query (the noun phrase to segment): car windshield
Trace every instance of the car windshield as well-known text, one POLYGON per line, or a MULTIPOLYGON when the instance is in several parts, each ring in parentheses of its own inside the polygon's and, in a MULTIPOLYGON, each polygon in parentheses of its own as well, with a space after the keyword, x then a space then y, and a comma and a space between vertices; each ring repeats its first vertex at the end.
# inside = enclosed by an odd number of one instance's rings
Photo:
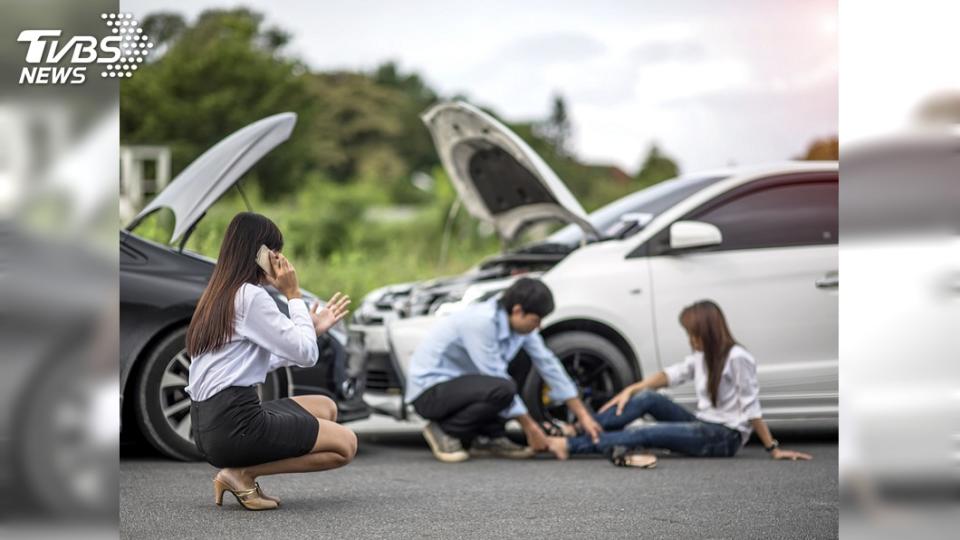
MULTIPOLYGON (((651 219, 698 191, 727 177, 725 176, 694 176, 690 177, 681 177, 664 181, 616 200, 590 213, 588 219, 595 229, 605 234, 618 224, 621 216, 628 213, 636 213, 649 214, 651 219)), ((576 224, 570 224, 552 234, 543 241, 549 244, 561 244, 573 247, 580 243, 583 231, 576 224)))

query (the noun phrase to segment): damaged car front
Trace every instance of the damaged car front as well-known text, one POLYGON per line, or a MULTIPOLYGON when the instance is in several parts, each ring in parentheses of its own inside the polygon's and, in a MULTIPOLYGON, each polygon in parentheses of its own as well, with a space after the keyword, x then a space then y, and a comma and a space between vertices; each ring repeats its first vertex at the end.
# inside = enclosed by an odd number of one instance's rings
POLYGON ((578 247, 602 237, 579 202, 538 154, 506 126, 479 109, 463 102, 437 104, 421 117, 430 132, 440 159, 464 207, 477 219, 493 227, 505 247, 514 242, 528 226, 548 220, 569 224, 544 240, 487 258, 463 274, 410 283, 389 285, 370 292, 356 311, 351 325, 352 335, 365 352, 367 369, 366 400, 379 412, 403 418, 405 412, 396 399, 403 391, 403 371, 389 345, 388 333, 392 321, 446 313, 460 306, 495 295, 520 275, 535 277, 550 269, 578 247))

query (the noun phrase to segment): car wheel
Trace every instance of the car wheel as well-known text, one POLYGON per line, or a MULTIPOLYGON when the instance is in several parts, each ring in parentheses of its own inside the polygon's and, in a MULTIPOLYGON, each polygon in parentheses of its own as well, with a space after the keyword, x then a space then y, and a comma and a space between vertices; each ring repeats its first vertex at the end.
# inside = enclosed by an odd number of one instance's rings
MULTIPOLYGON (((58 354, 56 360, 45 365, 40 376, 27 388, 17 436, 14 440, 16 456, 16 478, 23 486, 25 493, 42 509, 63 516, 116 516, 118 505, 117 490, 117 426, 111 421, 117 413, 117 382, 109 373, 90 369, 90 359, 74 351, 67 350, 58 354)), ((23 493, 16 483, 12 490, 18 501, 23 493)))
MULTIPOLYGON (((191 360, 186 350, 186 328, 182 327, 162 338, 145 359, 136 383, 134 396, 137 422, 141 432, 150 444, 162 453, 172 458, 186 461, 199 460, 201 456, 194 443, 190 412, 191 401, 185 390, 188 380, 191 360)), ((287 395, 283 385, 283 377, 272 371, 264 383, 257 388, 263 402, 287 395)))
MULTIPOLYGON (((621 350, 604 338, 590 332, 572 331, 552 336, 546 340, 546 344, 557 356, 580 390, 581 398, 589 410, 595 411, 622 389, 634 381, 634 377, 629 362, 621 350)), ((538 420, 554 418, 570 422, 576 420, 563 403, 554 403, 549 399, 548 390, 536 369, 531 369, 523 387, 522 397, 533 417, 538 420)))

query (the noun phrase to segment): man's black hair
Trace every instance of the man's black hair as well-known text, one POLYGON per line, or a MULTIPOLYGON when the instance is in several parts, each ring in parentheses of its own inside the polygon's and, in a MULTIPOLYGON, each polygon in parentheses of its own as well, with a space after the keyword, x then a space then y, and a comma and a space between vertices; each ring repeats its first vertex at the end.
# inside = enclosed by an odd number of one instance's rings
POLYGON ((520 278, 505 290, 499 301, 500 306, 510 313, 514 305, 520 305, 524 312, 536 314, 541 317, 545 317, 555 309, 552 292, 542 281, 530 278, 520 278))

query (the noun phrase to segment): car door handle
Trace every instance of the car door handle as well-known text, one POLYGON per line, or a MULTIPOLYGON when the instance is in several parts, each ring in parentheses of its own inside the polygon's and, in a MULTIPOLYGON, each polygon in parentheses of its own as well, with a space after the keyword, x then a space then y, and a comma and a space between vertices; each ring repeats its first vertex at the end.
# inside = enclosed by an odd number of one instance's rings
POLYGON ((830 273, 815 281, 815 287, 822 289, 829 289, 838 288, 839 284, 839 273, 830 273))

